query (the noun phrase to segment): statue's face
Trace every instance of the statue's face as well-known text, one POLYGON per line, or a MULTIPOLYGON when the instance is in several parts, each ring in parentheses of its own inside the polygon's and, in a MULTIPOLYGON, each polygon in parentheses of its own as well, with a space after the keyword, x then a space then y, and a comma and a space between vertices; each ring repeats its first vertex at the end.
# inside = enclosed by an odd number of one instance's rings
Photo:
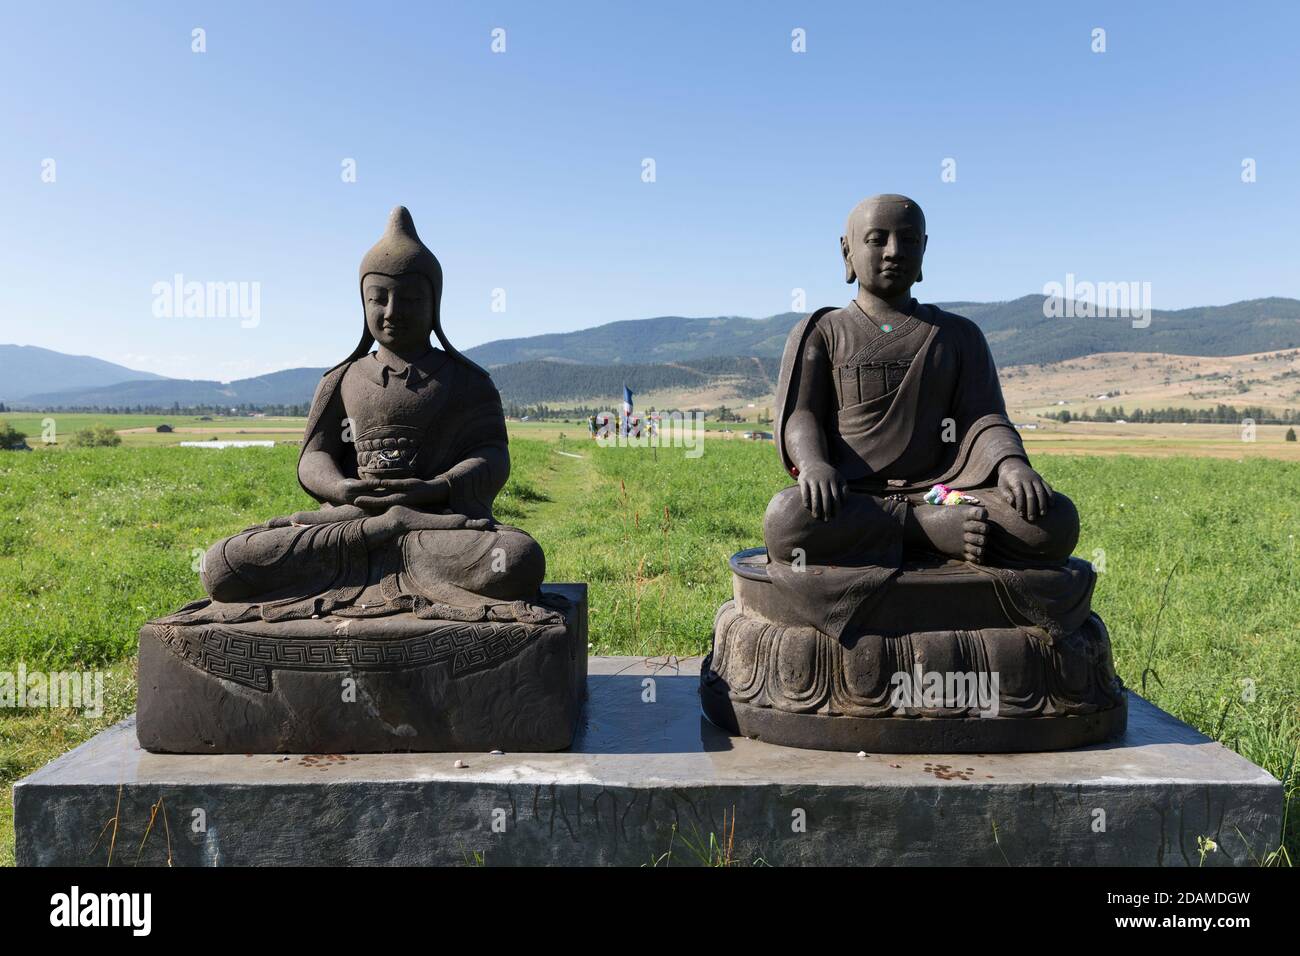
POLYGON ((433 304, 432 291, 427 280, 421 275, 405 274, 394 277, 371 273, 364 277, 363 286, 367 327, 377 342, 391 350, 416 348, 428 344, 433 325, 433 304))
POLYGON ((862 287, 881 298, 890 299, 906 294, 920 275, 926 243, 923 220, 917 206, 894 202, 872 204, 853 218, 849 234, 844 237, 842 251, 862 287))

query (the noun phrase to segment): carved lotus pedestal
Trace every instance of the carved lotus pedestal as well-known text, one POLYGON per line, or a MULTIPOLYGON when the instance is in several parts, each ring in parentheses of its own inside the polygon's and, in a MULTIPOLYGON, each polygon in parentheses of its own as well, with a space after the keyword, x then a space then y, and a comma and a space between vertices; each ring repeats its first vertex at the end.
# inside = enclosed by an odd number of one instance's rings
POLYGON ((908 565, 885 585, 886 592, 836 640, 811 627, 785 623, 777 590, 768 577, 766 550, 753 548, 732 557, 734 597, 720 608, 715 620, 713 648, 702 665, 700 691, 703 712, 712 723, 737 734, 782 745, 809 749, 898 753, 1020 752, 1065 749, 1108 740, 1124 732, 1127 715, 1125 691, 1115 672, 1107 629, 1094 612, 1076 630, 1054 638, 1016 616, 999 594, 995 580, 959 562, 908 565))
POLYGON ((404 613, 371 618, 322 617, 314 620, 183 625, 151 621, 140 632, 137 738, 147 751, 173 753, 318 753, 554 751, 571 745, 585 695, 587 671, 587 610, 586 585, 545 585, 544 596, 550 606, 563 608, 564 624, 435 621, 404 613))

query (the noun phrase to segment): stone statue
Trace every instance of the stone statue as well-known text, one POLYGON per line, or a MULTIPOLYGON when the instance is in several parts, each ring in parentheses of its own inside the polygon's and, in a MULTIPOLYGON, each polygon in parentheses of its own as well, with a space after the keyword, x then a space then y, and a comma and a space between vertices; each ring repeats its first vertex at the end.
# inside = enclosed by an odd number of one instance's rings
MULTIPOLYGON (((314 649, 327 664, 363 665, 370 655, 387 672, 447 659, 429 680, 489 665, 501 677, 500 660, 556 630, 566 645, 557 685, 549 688, 478 679, 490 708, 515 707, 521 689, 532 696, 531 706, 516 709, 535 725, 525 730, 516 715, 504 722, 480 713, 473 734, 465 730, 466 683, 435 689, 451 699, 429 701, 416 694, 405 706, 413 733, 357 733, 357 722, 343 724, 316 749, 470 749, 478 741, 487 749, 556 749, 567 745, 574 718, 577 635, 562 595, 542 592, 546 564, 542 550, 525 531, 496 523, 491 506, 508 479, 510 463, 502 404, 488 373, 453 348, 442 329, 439 309, 443 280, 440 263, 419 238, 407 208, 395 208, 384 234, 362 260, 359 283, 366 321, 359 343, 348 358, 325 374, 313 399, 297 468, 298 482, 321 506, 253 527, 214 544, 202 561, 202 583, 210 597, 146 627, 148 641, 162 643, 182 660, 228 679, 240 663, 255 670, 258 660, 231 661, 243 647, 237 638, 257 639, 291 671, 299 654, 307 667, 314 649), (551 691, 560 706, 556 718, 537 727, 536 707, 551 691), (333 657, 327 651, 340 633, 361 644, 333 657), (390 639, 398 632, 416 639, 404 646, 390 639), (210 667, 213 648, 221 639, 220 663, 210 667), (309 643, 319 633, 328 640, 315 649, 309 643)), ((308 738, 251 734, 268 749, 282 750, 308 738)), ((152 712, 151 731, 169 723, 152 712)), ((145 688, 142 680, 141 724, 145 724, 145 688)), ((252 732, 244 721, 233 736, 252 732)))
POLYGON ((522 530, 494 524, 490 507, 509 476, 509 458, 502 402, 487 373, 451 347, 441 327, 439 309, 443 275, 438 261, 417 237, 409 212, 401 206, 393 212, 385 234, 363 259, 359 274, 366 326, 353 355, 326 373, 313 400, 298 466, 298 482, 323 507, 268 522, 213 545, 204 562, 203 584, 223 613, 277 620, 345 610, 384 614, 396 604, 422 617, 456 620, 551 620, 556 615, 535 605, 546 567, 541 548, 522 530))
POLYGON ((1035 472, 1005 406, 988 343, 974 322, 912 299, 912 286, 920 281, 928 234, 919 204, 899 195, 879 195, 855 207, 840 242, 847 282, 857 282, 856 298, 843 308, 820 310, 797 324, 787 341, 777 391, 776 445, 783 465, 797 482, 773 497, 764 519, 765 548, 732 558, 736 597, 719 611, 712 664, 702 679, 706 713, 725 726, 801 746, 875 750, 1048 749, 1104 738, 1124 726, 1125 706, 1104 627, 1089 606, 1095 578, 1090 564, 1070 557, 1080 530, 1075 506, 1035 472), (1004 699, 989 706, 908 706, 914 685, 898 678, 926 662, 940 665, 920 673, 997 676, 1004 699), (1034 723, 1025 718, 1059 714, 1084 719, 1034 723), (799 721, 795 715, 843 719, 799 721))

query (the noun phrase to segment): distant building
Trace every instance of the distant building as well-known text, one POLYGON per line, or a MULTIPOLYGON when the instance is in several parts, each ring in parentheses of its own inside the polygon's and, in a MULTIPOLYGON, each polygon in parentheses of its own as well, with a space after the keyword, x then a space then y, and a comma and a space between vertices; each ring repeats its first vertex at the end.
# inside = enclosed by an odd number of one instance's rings
POLYGON ((173 427, 169 424, 164 423, 157 426, 156 431, 158 433, 171 433, 174 431, 173 427))

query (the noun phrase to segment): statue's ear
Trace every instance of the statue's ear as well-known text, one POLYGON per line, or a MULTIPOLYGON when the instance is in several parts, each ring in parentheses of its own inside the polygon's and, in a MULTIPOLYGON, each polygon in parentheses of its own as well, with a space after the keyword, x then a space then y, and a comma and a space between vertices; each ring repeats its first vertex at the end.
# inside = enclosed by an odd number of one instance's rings
POLYGON ((849 245, 846 237, 841 237, 841 251, 845 266, 845 283, 853 283, 857 277, 853 265, 849 245))
MULTIPOLYGON (((928 235, 923 236, 922 253, 922 259, 928 244, 928 235)), ((918 269, 918 274, 915 281, 919 283, 923 281, 923 269, 918 269)))

